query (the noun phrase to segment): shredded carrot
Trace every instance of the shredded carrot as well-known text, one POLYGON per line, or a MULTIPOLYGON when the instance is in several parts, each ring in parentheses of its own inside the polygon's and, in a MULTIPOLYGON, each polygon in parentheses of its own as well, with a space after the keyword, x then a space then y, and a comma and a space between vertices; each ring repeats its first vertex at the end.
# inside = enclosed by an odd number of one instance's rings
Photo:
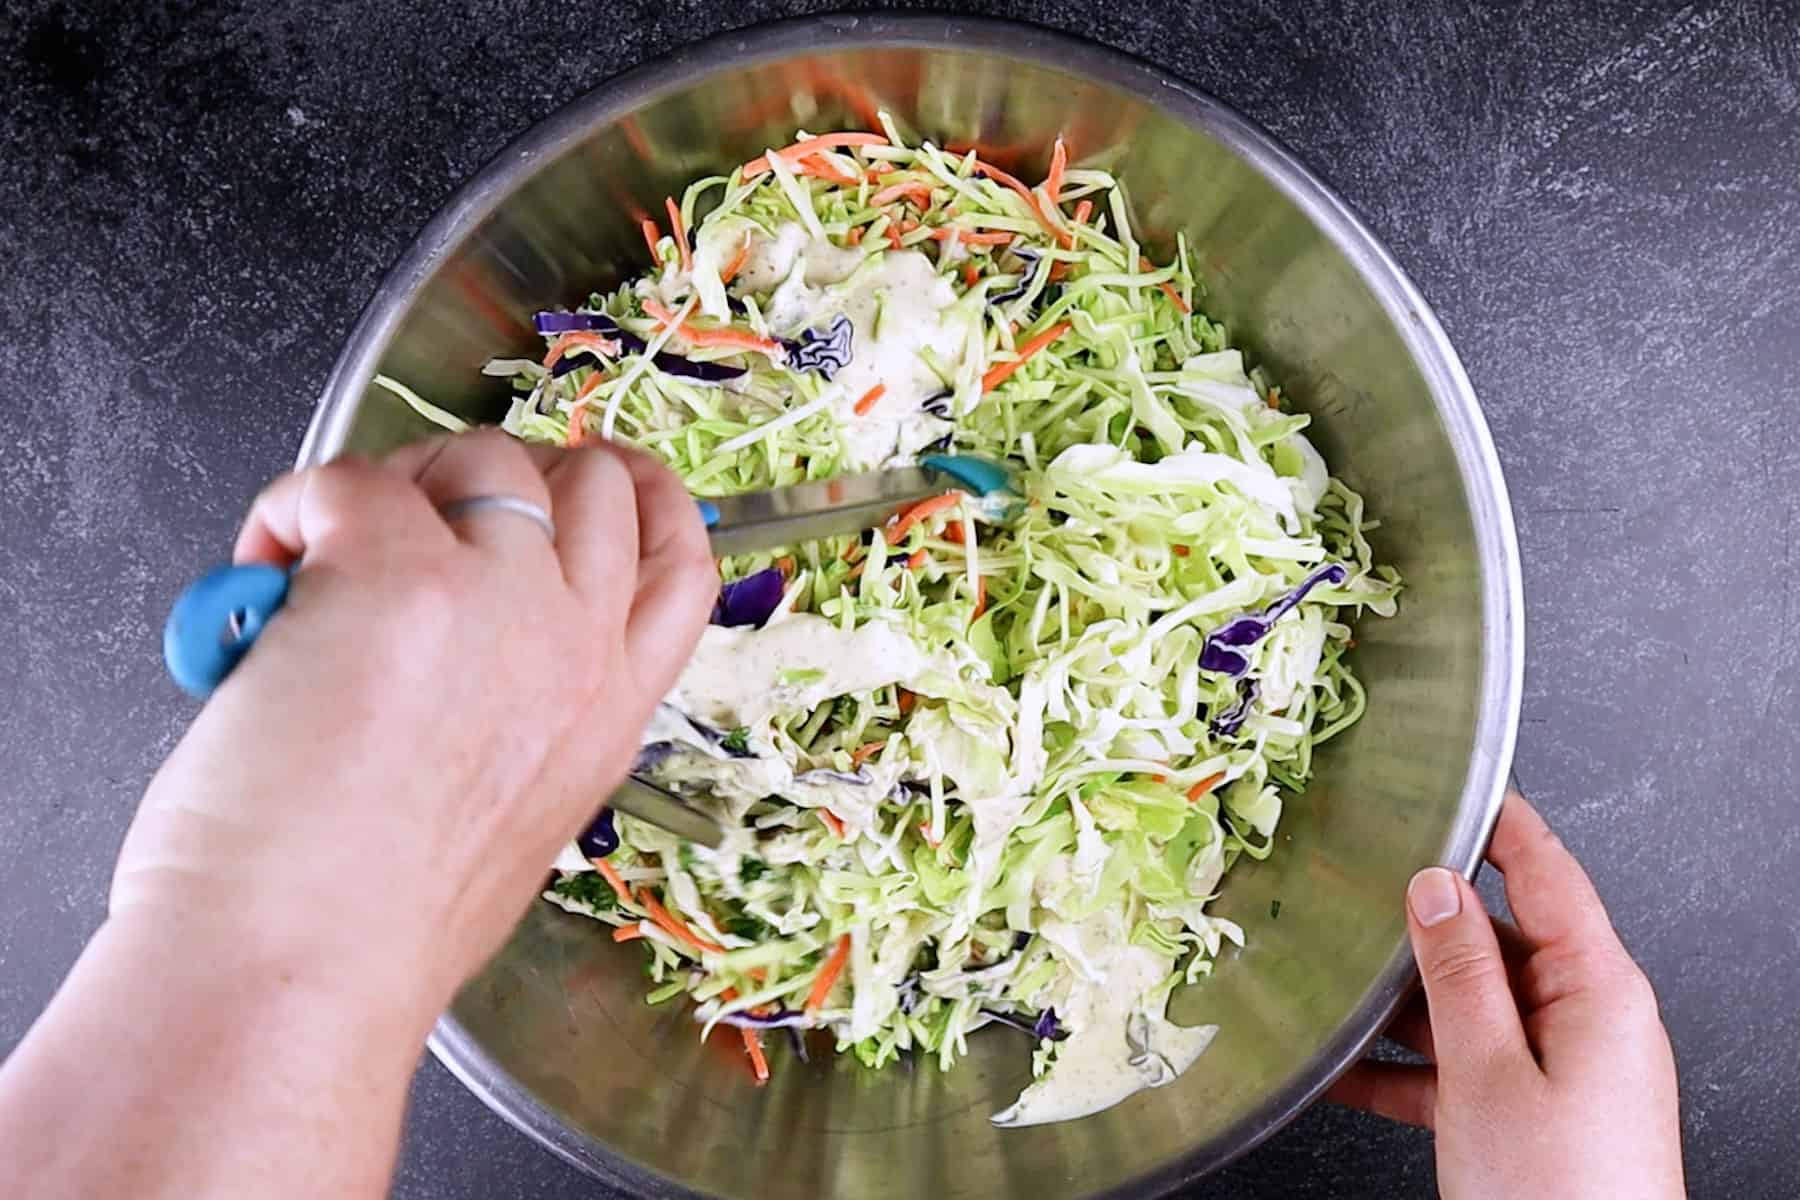
POLYGON ((854 768, 859 768, 867 759, 880 752, 885 746, 885 741, 875 741, 863 744, 851 753, 851 762, 854 768))
POLYGON ((979 619, 986 609, 987 601, 987 590, 985 576, 977 575, 977 591, 975 604, 972 612, 971 621, 979 619))
MULTIPOLYGON (((677 329, 677 335, 689 344, 698 347, 721 347, 775 353, 781 349, 780 344, 773 339, 759 336, 746 331, 729 328, 701 330, 684 321, 677 329)), ((658 301, 645 299, 642 303, 645 312, 665 326, 673 321, 675 315, 658 301)))
POLYGON ((1279 388, 1273 387, 1269 390, 1266 400, 1267 406, 1272 409, 1278 409, 1280 403, 1279 388))
POLYGON ((918 827, 924 839, 931 848, 936 849, 940 847, 942 843, 942 839, 934 836, 929 822, 921 822, 918 827))
POLYGON ((1196 802, 1213 790, 1225 777, 1223 772, 1204 778, 1187 791, 1187 798, 1190 803, 1196 802))
POLYGON ((568 429, 564 445, 570 448, 578 447, 584 443, 586 434, 585 420, 588 407, 585 400, 578 400, 572 405, 568 419, 568 429))
POLYGON ((908 556, 905 564, 908 570, 917 570, 924 566, 929 560, 929 556, 926 550, 922 548, 908 556))
POLYGON ((904 181, 889 186, 873 194, 870 199, 870 204, 877 207, 885 205, 903 197, 913 199, 921 209, 929 206, 931 194, 931 185, 921 181, 904 181))
POLYGON ((947 524, 941 534, 946 541, 961 545, 964 541, 964 529, 961 523, 947 524))
POLYGON ((553 369, 570 350, 578 348, 589 348, 604 354, 617 355, 621 348, 618 342, 591 331, 572 331, 560 335, 550 347, 542 363, 546 371, 553 369))
POLYGON ((963 493, 959 491, 951 491, 919 502, 899 514, 884 532, 884 538, 889 546, 896 546, 919 521, 955 506, 961 502, 963 493))
POLYGON ((860 245, 865 231, 865 227, 861 225, 857 225, 851 227, 846 238, 848 244, 854 246, 860 245))
POLYGON ((1058 205, 1067 161, 1066 147, 1063 139, 1060 135, 1055 139, 1049 170, 1043 186, 1049 203, 1053 208, 1058 205))
POLYGON ((615 867, 603 858, 592 858, 590 860, 612 889, 621 902, 630 903, 632 898, 628 888, 615 867))
MULTIPOLYGON (((1171 301, 1185 314, 1191 313, 1191 307, 1171 281, 1165 281, 1157 285, 1171 301)), ((1149 271, 1155 269, 1147 257, 1140 257, 1140 270, 1149 271)))
POLYGON ((1019 347, 1013 360, 999 364, 989 369, 982 377, 982 389, 983 395, 994 389, 1034 355, 1072 328, 1070 322, 1060 322, 1034 336, 1019 347))
POLYGON ((660 232, 655 222, 650 217, 645 217, 642 221, 640 227, 653 262, 659 262, 657 244, 660 238, 660 232))
POLYGON ((828 809, 822 808, 818 810, 822 820, 836 837, 841 840, 845 835, 845 826, 841 819, 828 809))
POLYGON ((880 160, 873 164, 869 169, 869 173, 877 176, 891 173, 898 169, 898 165, 890 161, 880 160))
POLYGON ((729 283, 741 269, 747 260, 751 249, 751 238, 747 233, 742 244, 733 257, 720 272, 720 283, 729 283))
POLYGON ((1191 552, 1189 546, 1182 544, 1175 544, 1171 546, 1172 553, 1177 557, 1188 557, 1191 552))
POLYGON ((685 226, 682 220, 679 207, 672 197, 665 197, 665 207, 669 217, 671 231, 678 248, 681 263, 684 271, 692 272, 692 259, 685 226))
POLYGON ((901 715, 909 714, 916 705, 917 695, 905 688, 897 689, 897 706, 901 715))
POLYGON ((900 249, 902 245, 901 235, 901 231, 896 223, 890 223, 887 228, 886 233, 887 238, 891 246, 896 249, 900 249))
POLYGON ((775 560, 775 565, 785 577, 791 578, 796 568, 795 559, 791 556, 784 556, 775 560))
POLYGON ((954 245, 959 243, 972 245, 1003 246, 1010 244, 1014 235, 1008 232, 996 231, 975 231, 952 226, 945 226, 932 229, 930 235, 933 240, 949 242, 954 245))
POLYGON ((862 416, 870 412, 885 392, 885 384, 878 383, 867 391, 855 404, 853 408, 855 415, 862 416))
MULTIPOLYGON (((858 146, 884 146, 889 144, 885 136, 869 133, 847 132, 837 132, 806 139, 774 152, 785 161, 795 161, 806 158, 825 150, 858 146)), ((748 178, 770 170, 767 155, 761 155, 743 165, 743 177, 748 178)))
POLYGON ((833 951, 821 969, 803 1007, 807 1011, 815 1011, 822 1007, 830 991, 845 967, 851 948, 851 938, 848 933, 840 936, 833 951))
POLYGON ((757 1086, 763 1086, 769 1081, 770 1074, 759 1034, 756 1030, 747 1027, 739 1029, 749 1058, 757 1086))
POLYGON ((965 262, 963 266, 962 275, 966 286, 970 288, 976 287, 980 279, 980 273, 974 262, 965 262))
POLYGON ((1094 206, 1090 199, 1084 198, 1076 206, 1074 217, 1074 222, 1078 224, 1085 224, 1091 215, 1094 206))
POLYGON ((1060 240, 1063 235, 1045 214, 1033 192, 1014 176, 977 158, 974 165, 976 169, 997 183, 1013 191, 1021 197, 1032 214, 1049 233, 1060 240))
POLYGON ((1165 784, 1168 782, 1168 778, 1166 774, 1158 773, 1151 776, 1152 780, 1159 784, 1165 784))
POLYGON ((658 926, 676 938, 703 952, 724 953, 724 947, 698 935, 676 918, 646 889, 640 889, 637 895, 638 901, 658 926))
POLYGON ((621 943, 641 939, 646 936, 643 931, 639 921, 634 923, 616 928, 612 935, 612 940, 616 943, 621 943))
POLYGON ((844 187, 856 187, 859 181, 854 177, 818 157, 806 157, 796 161, 793 166, 795 174, 814 176, 844 187))

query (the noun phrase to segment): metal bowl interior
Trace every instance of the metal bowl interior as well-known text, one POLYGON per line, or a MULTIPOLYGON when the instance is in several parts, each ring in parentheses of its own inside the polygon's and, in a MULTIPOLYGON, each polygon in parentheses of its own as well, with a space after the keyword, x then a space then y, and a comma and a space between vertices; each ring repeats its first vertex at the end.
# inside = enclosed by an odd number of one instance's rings
POLYGON ((1149 252, 1166 258, 1180 232, 1199 253, 1209 309, 1314 421, 1320 450, 1382 520, 1376 547, 1408 580, 1399 619, 1361 622, 1356 662, 1371 694, 1366 720, 1320 753, 1316 781, 1286 812, 1276 854, 1234 871, 1215 909, 1246 927, 1250 945, 1173 1004, 1177 1019, 1222 1027, 1210 1051, 1178 1082, 1076 1123, 1006 1132, 987 1122, 1029 1078, 1027 1045, 1004 1029, 975 1036, 967 1062, 946 1075, 923 1063, 874 1075, 829 1054, 805 1066, 776 1047, 773 1084, 757 1090, 727 1038, 703 1046, 680 1006, 646 1007, 638 955, 546 904, 533 907, 506 948, 462 993, 432 1039, 437 1055, 502 1115, 576 1165, 641 1189, 750 1197, 1033 1197, 1148 1193, 1199 1175, 1260 1142, 1312 1099, 1373 1037, 1412 979, 1400 901, 1410 873, 1432 861, 1474 870, 1496 814, 1514 740, 1522 668, 1519 566, 1503 481, 1469 383, 1433 316, 1397 266, 1345 206, 1267 136, 1218 103, 1139 62, 1058 35, 1014 25, 929 16, 816 18, 718 38, 610 82, 532 129, 455 196, 384 282, 348 343, 303 446, 302 464, 350 450, 377 452, 426 431, 408 409, 367 382, 380 369, 469 417, 495 417, 503 392, 478 372, 487 357, 526 350, 532 309, 572 304, 642 268, 638 220, 687 183, 790 140, 796 128, 862 127, 883 107, 911 133, 982 151, 1029 178, 1042 171, 1059 131, 1083 163, 1106 165, 1123 181, 1149 252))

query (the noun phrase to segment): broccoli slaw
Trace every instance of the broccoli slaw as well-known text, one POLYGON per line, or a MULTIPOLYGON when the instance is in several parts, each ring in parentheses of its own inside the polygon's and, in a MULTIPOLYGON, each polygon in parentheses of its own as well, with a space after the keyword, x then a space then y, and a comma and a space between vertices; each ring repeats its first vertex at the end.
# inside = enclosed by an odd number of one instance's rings
MULTIPOLYGON (((1032 1045, 1034 1082, 994 1122, 1015 1126, 1078 1117, 1175 1078, 1199 1057, 1216 1030, 1167 1020, 1170 991, 1204 976, 1239 926, 1205 911, 1234 863, 1271 854, 1284 802, 1304 790, 1315 748, 1359 719, 1365 693, 1346 663, 1354 613, 1394 614, 1399 577, 1372 560, 1361 499, 1328 472, 1295 414, 1202 312, 1186 241, 1166 266, 1153 265, 1135 238, 1123 189, 1107 171, 1069 166, 1059 138, 1046 179, 1032 188, 969 152, 907 143, 884 116, 882 132, 809 136, 670 198, 665 229, 644 221, 651 271, 573 312, 539 313, 545 356, 489 363, 516 391, 503 427, 523 439, 566 445, 612 437, 652 449, 704 497, 901 464, 940 448, 1006 462, 1023 498, 1011 508, 949 492, 866 534, 721 559, 722 597, 692 659, 646 731, 637 769, 718 814, 728 835, 716 851, 608 811, 560 859, 545 898, 644 946, 652 1003, 689 1002, 701 1036, 732 1026, 760 1082, 769 1072, 763 1036, 779 1029, 802 1057, 812 1030, 875 1069, 916 1054, 949 1069, 984 1025, 1012 1026, 1032 1045)), ((434 422, 463 424, 392 380, 377 378, 434 422)))

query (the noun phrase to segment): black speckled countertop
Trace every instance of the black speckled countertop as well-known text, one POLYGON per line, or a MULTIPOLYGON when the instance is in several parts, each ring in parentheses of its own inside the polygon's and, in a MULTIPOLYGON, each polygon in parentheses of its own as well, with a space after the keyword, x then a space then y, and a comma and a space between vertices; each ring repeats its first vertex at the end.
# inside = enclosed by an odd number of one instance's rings
MULTIPOLYGON (((1518 774, 1582 857, 1659 989, 1680 1060, 1692 1192, 1702 1197, 1792 1196, 1800 1128, 1800 831, 1796 818, 1800 451, 1792 434, 1800 371, 1800 4, 1196 2, 1045 0, 968 6, 1062 28, 1146 57, 1232 103, 1293 147, 1365 216, 1434 303, 1479 390, 1511 483, 1524 555, 1530 636, 1518 774)), ((559 4, 529 0, 461 0, 432 9, 345 0, 110 5, 12 0, 0 22, 0 912, 0 1052, 15 1045, 101 917, 111 859, 143 785, 190 712, 163 678, 156 646, 167 603, 185 580, 224 552, 245 501, 292 458, 316 391, 377 277, 453 187, 512 135, 603 78, 703 34, 822 4, 559 4)), ((497 1120, 430 1061, 419 1072, 395 1194, 493 1199, 603 1194, 497 1120)), ((1419 1195, 1432 1187, 1427 1136, 1323 1107, 1198 1191, 1213 1197, 1419 1195)))

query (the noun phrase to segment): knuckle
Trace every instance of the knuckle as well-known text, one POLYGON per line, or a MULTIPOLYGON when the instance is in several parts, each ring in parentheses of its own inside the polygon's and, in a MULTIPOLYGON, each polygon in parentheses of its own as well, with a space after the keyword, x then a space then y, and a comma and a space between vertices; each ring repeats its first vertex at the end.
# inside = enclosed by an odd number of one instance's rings
POLYGON ((335 511, 353 512, 379 495, 390 481, 386 475, 368 461, 354 457, 345 457, 307 469, 302 475, 306 494, 328 509, 335 511))
POLYGON ((1647 1023, 1660 1024, 1659 1003, 1653 986, 1645 973, 1627 959, 1619 968, 1611 987, 1617 1009, 1621 1016, 1635 1023, 1647 1023))
POLYGON ((1424 966, 1424 973, 1429 980, 1443 988, 1456 989, 1468 989, 1483 985, 1494 979, 1503 969, 1497 955, 1488 952, 1481 947, 1464 943, 1456 943, 1442 949, 1424 966))

